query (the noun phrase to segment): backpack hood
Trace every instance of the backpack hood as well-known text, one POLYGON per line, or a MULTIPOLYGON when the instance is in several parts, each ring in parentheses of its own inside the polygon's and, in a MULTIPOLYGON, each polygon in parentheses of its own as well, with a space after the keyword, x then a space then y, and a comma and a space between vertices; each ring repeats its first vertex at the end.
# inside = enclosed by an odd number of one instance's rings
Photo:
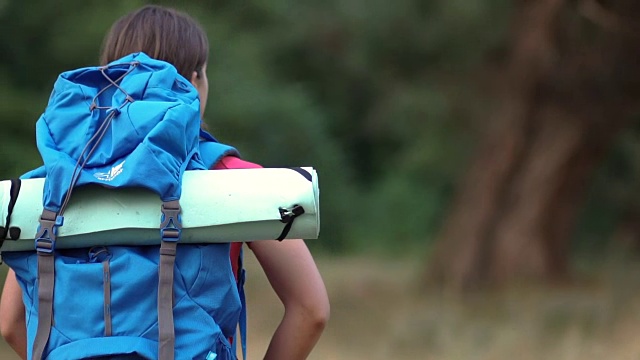
POLYGON ((58 211, 67 192, 71 187, 94 183, 110 187, 139 186, 154 190, 165 202, 180 198, 180 180, 185 169, 205 169, 198 152, 200 128, 200 103, 197 91, 193 85, 178 73, 175 67, 166 62, 153 59, 143 53, 135 53, 101 67, 88 67, 62 73, 56 81, 46 109, 36 124, 36 138, 38 148, 44 162, 44 167, 25 174, 22 178, 41 177, 46 176, 44 195, 44 205, 47 210, 58 211))

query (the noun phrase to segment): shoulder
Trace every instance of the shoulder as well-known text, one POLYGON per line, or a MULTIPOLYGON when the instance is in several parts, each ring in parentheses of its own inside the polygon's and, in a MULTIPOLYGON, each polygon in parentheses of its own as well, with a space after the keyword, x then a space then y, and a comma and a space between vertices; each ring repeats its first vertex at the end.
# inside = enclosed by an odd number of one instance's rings
POLYGON ((246 161, 234 156, 225 156, 215 165, 213 169, 245 169, 260 168, 263 166, 247 161, 246 161))

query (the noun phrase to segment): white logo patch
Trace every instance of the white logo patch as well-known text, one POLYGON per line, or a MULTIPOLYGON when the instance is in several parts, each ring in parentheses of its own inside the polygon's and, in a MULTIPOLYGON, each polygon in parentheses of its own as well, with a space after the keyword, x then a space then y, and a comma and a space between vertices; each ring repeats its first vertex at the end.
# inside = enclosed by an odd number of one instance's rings
POLYGON ((124 160, 123 162, 117 165, 113 166, 109 172, 108 173, 104 173, 100 172, 94 173, 94 177, 95 177, 99 180, 106 181, 108 182, 113 180, 119 175, 123 172, 123 166, 125 162, 124 160))

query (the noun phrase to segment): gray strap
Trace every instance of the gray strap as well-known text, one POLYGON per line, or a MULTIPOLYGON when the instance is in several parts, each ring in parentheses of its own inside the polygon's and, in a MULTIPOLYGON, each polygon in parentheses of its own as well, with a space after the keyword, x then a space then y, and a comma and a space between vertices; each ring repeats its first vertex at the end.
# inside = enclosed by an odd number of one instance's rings
POLYGON ((159 337, 159 360, 174 360, 174 346, 175 340, 173 316, 173 281, 175 256, 177 243, 162 242, 160 250, 159 280, 158 299, 158 315, 159 337))
POLYGON ((39 303, 38 322, 36 337, 33 346, 33 359, 38 360, 43 359, 43 354, 49 338, 53 319, 53 310, 54 272, 54 257, 52 254, 48 255, 38 254, 38 271, 39 275, 38 298, 39 303))
POLYGON ((103 275, 104 297, 104 310, 105 332, 105 336, 108 337, 112 335, 112 331, 111 310, 111 291, 110 268, 109 261, 108 259, 102 262, 103 266, 103 275))
POLYGON ((174 269, 177 244, 181 233, 180 206, 178 201, 164 202, 162 206, 163 220, 161 226, 161 232, 162 240, 160 248, 159 273, 158 298, 159 357, 158 360, 174 360, 174 350, 175 340, 173 310, 173 295, 174 269))
POLYGON ((55 275, 55 264, 54 260, 55 240, 55 232, 54 230, 57 214, 51 211, 44 210, 40 220, 40 226, 36 239, 36 249, 38 253, 38 307, 39 305, 37 331, 32 352, 32 359, 37 360, 43 359, 44 351, 48 342, 53 322, 53 302, 55 275))

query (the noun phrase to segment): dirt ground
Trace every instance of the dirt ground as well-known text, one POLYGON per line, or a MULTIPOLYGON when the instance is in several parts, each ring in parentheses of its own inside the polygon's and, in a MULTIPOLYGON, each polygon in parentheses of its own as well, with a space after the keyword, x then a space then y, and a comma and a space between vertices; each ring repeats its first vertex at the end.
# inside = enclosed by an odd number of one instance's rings
MULTIPOLYGON (((349 359, 356 360, 397 359, 466 359, 479 360, 544 359, 579 360, 600 359, 640 359, 640 343, 637 339, 640 328, 640 264, 616 263, 604 269, 598 277, 555 288, 515 288, 497 293, 469 295, 463 298, 429 291, 420 293, 416 284, 419 264, 412 262, 392 261, 367 258, 331 258, 319 260, 319 265, 325 279, 332 301, 332 318, 326 331, 310 359, 315 360, 349 359)), ((249 359, 261 359, 271 334, 282 314, 282 308, 253 258, 249 256, 247 263, 249 274, 247 291, 249 300, 249 359)), ((16 359, 3 342, 0 346, 0 360, 16 359)))

